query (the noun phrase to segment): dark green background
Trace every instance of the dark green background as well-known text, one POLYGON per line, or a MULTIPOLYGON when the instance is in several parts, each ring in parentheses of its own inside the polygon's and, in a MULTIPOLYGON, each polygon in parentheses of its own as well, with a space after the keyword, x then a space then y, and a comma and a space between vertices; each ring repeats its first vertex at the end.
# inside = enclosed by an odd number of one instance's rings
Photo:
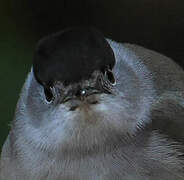
POLYGON ((93 25, 100 29, 106 36, 118 41, 134 43, 156 50, 169 56, 176 60, 177 63, 184 65, 183 59, 184 57, 184 2, 181 0, 98 0, 62 0, 58 1, 44 0, 27 0, 0 0, 0 7, 0 73, 0 145, 1 147, 8 133, 10 121, 13 119, 14 110, 19 94, 21 88, 28 72, 29 72, 36 42, 42 37, 46 35, 69 26, 88 25, 93 25))

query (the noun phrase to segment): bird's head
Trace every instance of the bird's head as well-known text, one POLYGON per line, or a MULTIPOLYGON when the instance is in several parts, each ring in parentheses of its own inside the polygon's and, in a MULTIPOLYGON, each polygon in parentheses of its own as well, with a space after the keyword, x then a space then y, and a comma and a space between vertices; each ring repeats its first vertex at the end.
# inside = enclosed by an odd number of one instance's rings
POLYGON ((142 102, 141 95, 143 92, 139 86, 137 75, 131 67, 125 63, 117 60, 113 50, 108 42, 100 32, 93 28, 72 28, 52 35, 43 39, 39 42, 35 52, 32 71, 29 75, 22 92, 24 107, 22 119, 26 122, 24 126, 24 130, 30 140, 41 147, 47 149, 60 149, 63 147, 90 148, 98 145, 102 146, 114 139, 119 135, 124 136, 135 133, 137 128, 142 123, 140 118, 141 110, 140 103, 142 102))

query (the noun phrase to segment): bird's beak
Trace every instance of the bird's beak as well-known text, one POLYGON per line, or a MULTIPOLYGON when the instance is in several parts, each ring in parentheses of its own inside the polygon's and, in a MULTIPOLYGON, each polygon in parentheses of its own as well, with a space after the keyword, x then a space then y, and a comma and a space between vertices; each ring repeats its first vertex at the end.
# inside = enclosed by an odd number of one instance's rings
POLYGON ((89 96, 96 94, 103 94, 101 93, 109 94, 113 94, 112 91, 112 85, 108 82, 104 80, 101 78, 96 80, 96 84, 91 86, 84 87, 78 86, 70 89, 62 99, 62 101, 60 102, 64 103, 72 99, 77 99, 83 101, 89 96))
POLYGON ((83 101, 87 98, 86 97, 90 96, 94 94, 99 94, 103 93, 101 91, 94 88, 88 87, 89 88, 80 89, 76 91, 70 95, 66 95, 63 99, 62 102, 64 103, 72 99, 78 99, 82 101, 83 101))
POLYGON ((83 89, 79 90, 78 94, 77 95, 78 98, 83 101, 84 99, 85 101, 85 98, 91 95, 95 94, 99 94, 102 93, 98 90, 94 88, 85 88, 87 89, 83 89))

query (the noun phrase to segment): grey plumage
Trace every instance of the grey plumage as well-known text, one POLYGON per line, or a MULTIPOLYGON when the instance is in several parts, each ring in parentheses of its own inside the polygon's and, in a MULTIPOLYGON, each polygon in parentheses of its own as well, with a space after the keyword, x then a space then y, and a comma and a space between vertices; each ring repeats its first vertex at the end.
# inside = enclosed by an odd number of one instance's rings
MULTIPOLYGON (((21 93, 11 130, 2 150, 0 176, 2 180, 90 180, 184 180, 182 150, 183 146, 168 138, 169 132, 168 130, 165 135, 154 129, 159 129, 159 125, 167 124, 168 118, 167 114, 172 113, 172 118, 170 117, 168 122, 179 127, 184 124, 182 114, 171 112, 166 102, 171 101, 175 110, 179 107, 183 110, 184 104, 184 71, 170 59, 160 54, 136 45, 117 43, 108 39, 107 40, 114 52, 116 61, 113 71, 116 80, 116 84, 113 88, 113 94, 95 94, 88 96, 84 102, 80 100, 76 99, 68 101, 64 104, 60 103, 59 105, 55 106, 45 100, 44 91, 43 87, 36 81, 32 69, 29 74, 21 93), (76 108, 71 110, 75 103, 76 108)), ((52 90, 57 94, 57 89, 61 90, 62 86, 59 82, 52 90)), ((86 81, 80 83, 84 84, 90 82, 86 81)))

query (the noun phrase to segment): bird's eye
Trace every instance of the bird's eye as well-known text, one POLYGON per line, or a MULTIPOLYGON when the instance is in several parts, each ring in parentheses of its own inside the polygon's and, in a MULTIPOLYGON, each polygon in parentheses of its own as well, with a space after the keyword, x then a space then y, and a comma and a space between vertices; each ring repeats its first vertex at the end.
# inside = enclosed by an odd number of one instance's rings
POLYGON ((44 88, 44 90, 45 96, 47 101, 50 102, 53 100, 53 95, 51 91, 52 90, 47 89, 49 88, 44 88))
POLYGON ((108 68, 105 72, 105 75, 109 82, 113 85, 117 84, 116 83, 116 81, 112 71, 109 69, 108 68))

